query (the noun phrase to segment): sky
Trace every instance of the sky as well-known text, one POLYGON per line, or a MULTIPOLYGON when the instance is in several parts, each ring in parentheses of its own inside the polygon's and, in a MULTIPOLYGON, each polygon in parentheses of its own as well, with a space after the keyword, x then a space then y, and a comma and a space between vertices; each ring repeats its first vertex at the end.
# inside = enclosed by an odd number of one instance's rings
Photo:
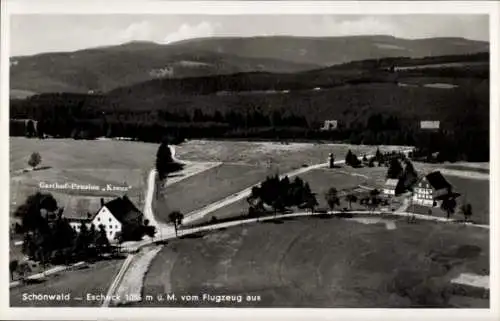
POLYGON ((132 41, 150 41, 166 44, 181 40, 201 37, 224 36, 255 36, 278 35, 307 36, 333 36, 381 34, 410 39, 434 37, 462 37, 467 39, 489 41, 489 21, 487 15, 436 15, 289 15, 153 15, 149 14, 135 15, 126 14, 102 15, 62 15, 35 14, 31 15, 10 15, 10 56, 29 55, 46 52, 71 51, 100 46, 115 45, 132 41))

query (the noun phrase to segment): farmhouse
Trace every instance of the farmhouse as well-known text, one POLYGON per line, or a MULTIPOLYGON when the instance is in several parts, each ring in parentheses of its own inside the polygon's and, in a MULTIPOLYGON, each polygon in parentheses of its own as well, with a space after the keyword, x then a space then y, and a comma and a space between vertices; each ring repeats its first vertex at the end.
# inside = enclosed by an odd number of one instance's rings
POLYGON ((397 193, 395 193, 398 182, 398 179, 387 179, 387 180, 384 185, 383 190, 383 194, 387 196, 393 196, 397 193))
POLYGON ((76 232, 80 231, 81 224, 85 223, 90 229, 90 225, 94 225, 95 229, 98 230, 102 224, 106 231, 107 236, 109 240, 114 240, 119 232, 121 232, 124 226, 138 226, 143 224, 143 215, 125 194, 125 196, 116 198, 108 202, 104 202, 104 199, 100 198, 100 208, 91 215, 89 211, 85 216, 80 212, 73 213, 74 217, 66 217, 68 220, 70 225, 76 232))
POLYGON ((435 171, 421 178, 417 183, 414 189, 413 201, 414 203, 426 206, 437 206, 441 198, 445 195, 451 193, 452 187, 451 185, 439 171, 435 171))

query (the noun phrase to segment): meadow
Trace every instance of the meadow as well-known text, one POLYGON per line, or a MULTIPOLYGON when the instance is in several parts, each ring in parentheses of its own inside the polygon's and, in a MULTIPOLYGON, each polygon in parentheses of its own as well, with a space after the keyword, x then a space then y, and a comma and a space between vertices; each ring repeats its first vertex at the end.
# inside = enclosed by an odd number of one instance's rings
MULTIPOLYGON (((222 165, 196 175, 167 187, 164 194, 165 198, 155 204, 156 216, 165 221, 169 212, 173 210, 178 210, 185 214, 198 209, 261 182, 268 176, 279 174, 280 175, 303 166, 327 162, 329 153, 333 152, 337 160, 343 160, 349 148, 359 155, 375 153, 376 147, 333 144, 318 144, 296 143, 285 144, 273 142, 215 141, 205 140, 207 141, 189 141, 176 147, 176 157, 183 160, 223 162, 222 165)), ((212 214, 220 218, 239 215, 241 210, 247 210, 246 201, 240 201, 220 209, 212 214)), ((379 149, 386 151, 400 148, 395 146, 390 146, 379 149)), ((210 219, 212 215, 208 215, 201 220, 210 219)))
MULTIPOLYGON (((64 139, 30 139, 19 137, 10 137, 10 213, 12 214, 19 205, 23 204, 27 197, 39 191, 48 192, 54 196, 60 206, 65 207, 65 216, 79 216, 81 211, 85 216, 86 210, 81 206, 88 203, 97 204, 101 197, 107 199, 127 194, 139 208, 143 209, 145 181, 149 170, 153 168, 158 145, 149 143, 107 140, 95 140, 91 141, 64 139), (101 190, 81 190, 40 188, 40 183, 72 183, 100 186, 101 190), (28 166, 27 161, 32 152, 39 152, 43 160, 40 165, 44 169, 22 172, 28 166), (109 191, 104 188, 109 185, 128 188, 124 191, 109 191)), ((177 209, 184 213, 195 210, 259 182, 269 175, 279 174, 308 165, 326 162, 331 151, 337 159, 343 159, 349 148, 360 155, 376 151, 374 146, 327 144, 262 142, 198 140, 190 140, 176 147, 176 157, 182 160, 197 162, 224 162, 224 165, 208 170, 168 187, 166 191, 168 206, 159 205, 158 210, 159 216, 165 219, 170 210, 177 209)), ((382 148, 389 150, 399 148, 390 146, 382 148)), ((93 212, 93 207, 87 210, 93 212)))
MULTIPOLYGON (((325 197, 326 192, 333 187, 337 189, 339 197, 340 205, 336 206, 336 209, 349 208, 349 203, 345 200, 345 195, 352 192, 359 197, 360 190, 366 193, 371 189, 378 188, 380 191, 385 182, 385 178, 387 171, 387 167, 359 168, 354 168, 343 165, 332 169, 326 168, 316 169, 298 176, 303 180, 308 182, 319 203, 318 208, 327 209, 328 207, 325 197), (361 189, 357 186, 364 186, 361 189)), ((211 221, 213 216, 219 220, 234 218, 248 215, 248 210, 249 206, 246 200, 244 199, 219 209, 192 223, 196 225, 206 223, 211 221)), ((365 205, 360 205, 358 199, 358 203, 354 202, 350 204, 353 210, 366 210, 365 205)), ((398 201, 393 203, 397 207, 398 201)))
MULTIPOLYGON (((394 220, 395 229, 389 230, 382 224, 362 224, 338 218, 312 217, 256 224, 231 228, 169 242, 154 260, 146 275, 143 290, 144 294, 173 293, 177 295, 201 295, 206 292, 215 295, 240 295, 261 296, 259 302, 225 303, 215 303, 202 300, 194 301, 156 302, 152 303, 142 302, 136 306, 221 307, 320 307, 355 308, 454 307, 465 306, 475 299, 458 296, 450 286, 450 280, 462 273, 489 274, 489 235, 487 230, 464 226, 422 221, 409 225, 405 219, 394 220)), ((481 306, 488 306, 488 299, 480 299, 481 306)))

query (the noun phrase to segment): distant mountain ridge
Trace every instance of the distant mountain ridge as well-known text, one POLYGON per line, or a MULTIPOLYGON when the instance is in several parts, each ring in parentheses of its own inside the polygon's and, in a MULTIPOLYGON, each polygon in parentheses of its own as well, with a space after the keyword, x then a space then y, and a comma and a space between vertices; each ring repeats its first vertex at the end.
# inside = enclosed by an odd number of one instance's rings
POLYGON ((11 57, 10 61, 11 89, 20 92, 44 93, 49 92, 105 92, 121 87, 129 86, 156 79, 172 78, 205 77, 253 72, 292 73, 317 69, 353 61, 389 57, 419 57, 470 54, 489 51, 489 43, 458 38, 401 39, 390 36, 358 36, 321 38, 280 36, 232 38, 202 38, 186 40, 166 45, 143 41, 136 41, 120 45, 94 48, 69 52, 47 53, 30 56, 11 57))

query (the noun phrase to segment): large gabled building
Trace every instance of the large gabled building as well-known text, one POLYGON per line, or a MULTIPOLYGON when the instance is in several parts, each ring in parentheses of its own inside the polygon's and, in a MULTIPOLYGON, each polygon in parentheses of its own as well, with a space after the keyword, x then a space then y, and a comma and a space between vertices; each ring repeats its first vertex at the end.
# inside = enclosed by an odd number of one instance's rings
POLYGON ((416 184, 414 188, 413 197, 413 203, 426 206, 439 206, 443 196, 448 195, 452 192, 452 186, 445 178, 440 171, 434 171, 422 177, 416 184))
POLYGON ((79 232, 82 224, 86 224, 89 229, 92 224, 96 230, 99 230, 101 225, 105 228, 106 233, 108 240, 114 240, 122 230, 124 226, 130 225, 137 226, 142 225, 144 217, 142 212, 135 206, 127 196, 119 197, 105 203, 103 198, 100 199, 100 208, 92 214, 88 211, 87 214, 80 213, 74 216, 66 217, 75 232, 79 232))

